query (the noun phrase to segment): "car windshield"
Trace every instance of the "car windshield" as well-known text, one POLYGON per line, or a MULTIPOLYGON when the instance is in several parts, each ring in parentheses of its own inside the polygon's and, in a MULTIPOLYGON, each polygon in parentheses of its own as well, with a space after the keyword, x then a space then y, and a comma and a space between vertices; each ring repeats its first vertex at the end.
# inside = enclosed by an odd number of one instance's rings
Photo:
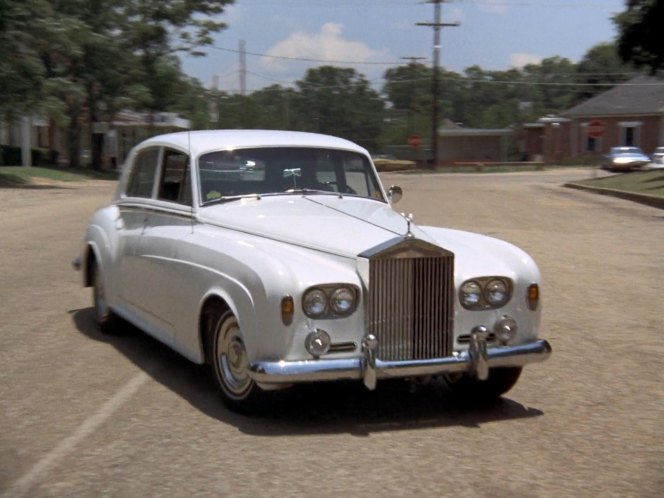
POLYGON ((614 147, 613 149, 613 153, 616 154, 642 154, 642 151, 637 147, 614 147))
POLYGON ((261 148, 243 149, 217 151, 201 155, 198 161, 198 173, 202 204, 216 203, 252 195, 261 195, 297 193, 308 193, 357 196, 384 200, 374 171, 369 161, 364 155, 353 152, 332 149, 296 147, 261 148))

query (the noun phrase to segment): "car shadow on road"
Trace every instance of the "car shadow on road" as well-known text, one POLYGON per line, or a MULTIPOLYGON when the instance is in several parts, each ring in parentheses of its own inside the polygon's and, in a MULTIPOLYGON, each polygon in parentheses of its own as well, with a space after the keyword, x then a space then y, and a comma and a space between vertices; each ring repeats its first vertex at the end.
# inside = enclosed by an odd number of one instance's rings
POLYGON ((73 322, 79 331, 92 340, 109 344, 152 378, 186 400, 193 407, 210 417, 234 426, 244 433, 260 436, 287 436, 346 433, 357 436, 367 436, 372 433, 426 428, 459 426, 479 428, 485 423, 543 416, 542 411, 505 398, 489 403, 455 399, 442 381, 415 386, 403 381, 381 381, 376 391, 369 391, 359 382, 320 383, 296 386, 290 389, 272 393, 269 408, 261 415, 247 416, 238 414, 225 407, 211 381, 206 368, 192 363, 166 346, 129 324, 125 325, 122 334, 115 336, 102 334, 94 321, 94 312, 92 308, 71 311, 73 322))

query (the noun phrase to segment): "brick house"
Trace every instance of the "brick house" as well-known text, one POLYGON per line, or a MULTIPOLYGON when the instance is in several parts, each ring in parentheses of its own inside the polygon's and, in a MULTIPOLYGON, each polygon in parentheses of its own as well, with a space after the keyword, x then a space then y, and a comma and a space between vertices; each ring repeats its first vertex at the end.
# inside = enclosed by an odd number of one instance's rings
POLYGON ((554 162, 562 159, 600 156, 607 153, 611 147, 627 145, 639 146, 646 153, 652 153, 656 147, 664 145, 664 79, 646 76, 638 76, 625 83, 616 86, 555 116, 549 116, 523 126, 521 136, 521 149, 530 157, 540 155, 548 162, 554 162))
POLYGON ((453 164, 460 161, 503 162, 507 160, 507 153, 509 137, 513 135, 513 130, 509 128, 499 129, 482 129, 464 128, 446 119, 437 131, 437 137, 438 159, 441 164, 453 164))

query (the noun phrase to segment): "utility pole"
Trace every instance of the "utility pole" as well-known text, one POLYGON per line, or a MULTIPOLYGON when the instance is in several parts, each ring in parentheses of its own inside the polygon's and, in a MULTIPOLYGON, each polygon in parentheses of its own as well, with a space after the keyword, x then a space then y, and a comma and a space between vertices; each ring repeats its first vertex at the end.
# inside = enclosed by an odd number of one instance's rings
POLYGON ((240 94, 245 97, 246 93, 246 59, 245 40, 240 40, 239 45, 240 69, 239 68, 240 88, 240 94))
POLYGON ((434 3, 434 22, 419 22, 415 25, 430 27, 434 28, 433 63, 432 90, 432 96, 433 100, 432 107, 432 148, 433 158, 432 169, 435 169, 438 162, 437 139, 437 135, 438 115, 439 111, 438 106, 439 80, 438 73, 440 54, 440 30, 444 27, 454 27, 459 26, 459 22, 447 23, 441 22, 441 4, 446 2, 446 0, 427 0, 427 3, 434 3))

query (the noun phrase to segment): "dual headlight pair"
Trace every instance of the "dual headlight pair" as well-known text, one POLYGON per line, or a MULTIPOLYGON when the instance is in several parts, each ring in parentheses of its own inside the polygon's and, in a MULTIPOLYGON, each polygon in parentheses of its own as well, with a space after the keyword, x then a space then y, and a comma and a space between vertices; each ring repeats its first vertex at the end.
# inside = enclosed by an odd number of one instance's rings
POLYGON ((353 313, 357 307, 359 293, 358 289, 350 285, 331 284, 329 285, 323 285, 310 288, 304 293, 302 301, 303 311, 308 317, 317 319, 346 317, 353 313))
POLYGON ((459 298, 463 307, 470 310, 480 310, 503 307, 510 300, 512 292, 512 285, 511 280, 501 277, 478 277, 465 282, 460 286, 459 298))
MULTIPOLYGON (((352 314, 358 306, 359 291, 356 287, 346 284, 332 284, 312 287, 303 294, 302 305, 303 311, 308 317, 317 319, 346 317, 352 314)), ((465 282, 460 286, 459 297, 462 307, 472 310, 481 310, 501 307, 508 303, 512 294, 512 283, 510 279, 502 277, 478 277, 465 282)))

